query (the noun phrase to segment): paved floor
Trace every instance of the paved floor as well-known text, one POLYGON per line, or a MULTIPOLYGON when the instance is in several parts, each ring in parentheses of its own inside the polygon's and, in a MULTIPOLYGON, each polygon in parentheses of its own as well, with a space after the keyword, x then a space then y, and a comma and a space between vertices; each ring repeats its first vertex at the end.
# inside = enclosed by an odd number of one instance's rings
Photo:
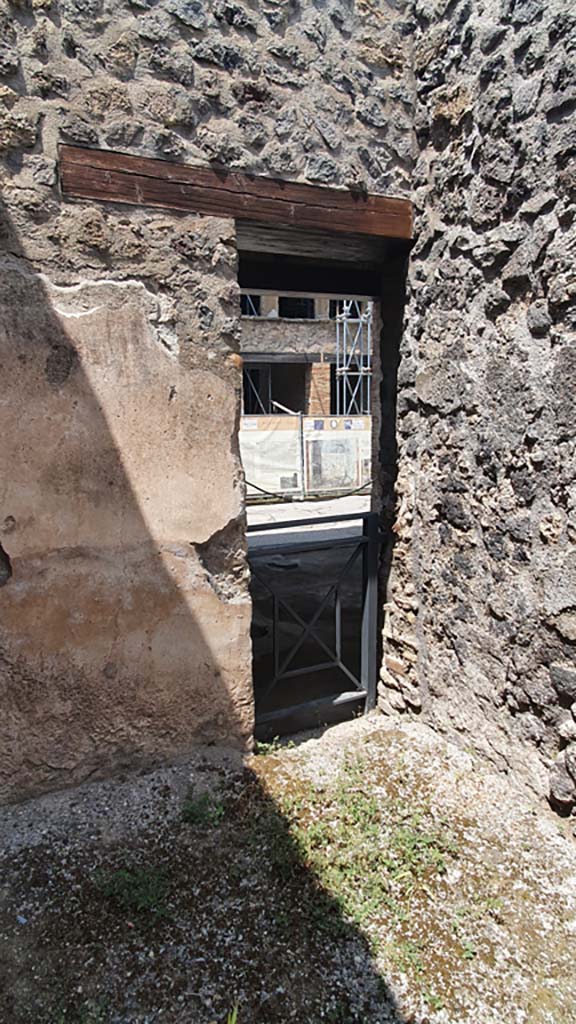
POLYGON ((272 504, 253 505, 248 507, 248 527, 263 524, 278 524, 278 531, 274 530, 249 535, 249 547, 258 547, 262 545, 289 543, 294 534, 313 530, 315 540, 330 539, 336 534, 340 537, 354 535, 361 530, 361 519, 344 524, 321 524, 322 518, 340 515, 359 515, 370 510, 370 495, 353 495, 319 501, 300 501, 272 504), (308 518, 318 520, 318 526, 309 526, 283 529, 282 524, 286 522, 308 518))

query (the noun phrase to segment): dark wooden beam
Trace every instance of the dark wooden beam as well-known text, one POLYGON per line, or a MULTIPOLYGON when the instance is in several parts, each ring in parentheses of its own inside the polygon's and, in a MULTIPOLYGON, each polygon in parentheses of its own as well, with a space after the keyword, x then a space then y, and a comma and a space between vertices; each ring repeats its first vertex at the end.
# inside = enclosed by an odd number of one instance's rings
POLYGON ((328 363, 334 362, 336 358, 335 354, 331 353, 324 354, 319 352, 305 353, 281 351, 283 352, 269 352, 247 351, 241 350, 242 359, 244 363, 266 363, 282 365, 287 363, 290 364, 307 364, 323 362, 328 363))
POLYGON ((107 151, 68 146, 60 146, 60 177, 63 194, 68 197, 155 207, 312 229, 408 240, 412 237, 412 204, 407 200, 289 182, 222 169, 190 166, 107 151))
POLYGON ((376 266, 382 264, 391 243, 390 239, 375 236, 346 233, 337 235, 332 232, 289 227, 270 224, 254 223, 248 220, 238 221, 236 232, 237 246, 240 251, 267 253, 274 255, 287 255, 325 261, 328 254, 331 261, 339 261, 347 263, 360 262, 376 266))

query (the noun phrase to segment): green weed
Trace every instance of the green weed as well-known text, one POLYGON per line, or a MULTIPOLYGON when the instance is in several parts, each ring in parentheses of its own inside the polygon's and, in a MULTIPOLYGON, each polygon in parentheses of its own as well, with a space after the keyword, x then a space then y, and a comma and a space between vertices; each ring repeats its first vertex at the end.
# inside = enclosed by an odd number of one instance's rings
POLYGON ((462 944, 462 955, 464 959, 469 960, 473 960, 477 955, 477 950, 469 940, 464 940, 462 944))
POLYGON ((293 749, 296 745, 293 740, 282 740, 280 736, 275 736, 270 742, 256 741, 254 748, 254 753, 259 756, 264 756, 277 753, 281 749, 293 749))
POLYGON ((264 848, 266 852, 267 861, 276 873, 283 879, 290 877, 296 870, 300 862, 300 841, 296 830, 292 831, 284 818, 279 815, 275 809, 267 810, 259 815, 253 824, 252 833, 252 845, 259 849, 264 848))
POLYGON ((220 824, 225 814, 225 808, 223 803, 207 793, 203 793, 195 797, 193 791, 190 791, 185 800, 182 809, 182 820, 188 824, 196 826, 208 828, 220 824))
POLYGON ((123 867, 111 872, 99 871, 95 878, 95 884, 102 894, 127 911, 163 915, 168 912, 165 903, 169 890, 169 883, 164 869, 156 867, 123 867))
POLYGON ((433 1011, 439 1011, 444 1009, 444 1002, 442 998, 436 994, 429 990, 425 990, 424 997, 429 1007, 433 1011))
MULTIPOLYGON (((304 910, 311 927, 335 934, 351 924, 361 928, 376 958, 387 948, 385 934, 410 919, 414 898, 419 894, 430 892, 437 881, 446 873, 449 861, 458 854, 456 845, 445 824, 438 824, 423 801, 415 807, 398 800, 382 799, 372 783, 370 764, 365 757, 346 758, 335 781, 322 787, 300 787, 282 800, 283 821, 274 814, 258 823, 257 832, 261 840, 265 836, 266 854, 273 868, 285 879, 294 872, 296 863, 306 867, 318 882, 318 892, 304 910)), ((426 981, 424 947, 410 939, 402 939, 389 946, 389 958, 423 987, 426 981)), ((433 1008, 438 998, 429 993, 429 1006, 433 1008)))
POLYGON ((411 940, 398 941, 392 954, 392 958, 401 971, 419 976, 424 973, 424 965, 421 953, 421 947, 415 942, 411 940))

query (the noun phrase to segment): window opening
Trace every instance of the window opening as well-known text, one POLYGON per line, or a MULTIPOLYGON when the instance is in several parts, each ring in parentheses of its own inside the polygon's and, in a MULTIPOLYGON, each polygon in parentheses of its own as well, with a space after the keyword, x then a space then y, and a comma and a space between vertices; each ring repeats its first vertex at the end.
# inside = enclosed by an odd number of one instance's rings
POLYGON ((330 319, 336 319, 337 315, 344 313, 344 303, 349 301, 350 311, 350 315, 354 317, 361 317, 365 303, 359 300, 331 299, 329 305, 329 315, 330 319))
POLYGON ((278 313, 279 317, 289 319, 315 319, 315 302, 313 298, 298 297, 290 296, 280 296, 278 302, 278 313))
POLYGON ((244 415, 295 415, 305 411, 307 388, 307 366, 302 364, 263 364, 244 366, 243 377, 244 415))
POLYGON ((272 413, 272 396, 271 367, 265 365, 245 367, 243 373, 243 399, 244 413, 248 415, 264 415, 272 413))
POLYGON ((253 317, 261 316, 261 295, 253 294, 241 293, 241 312, 242 316, 253 317))

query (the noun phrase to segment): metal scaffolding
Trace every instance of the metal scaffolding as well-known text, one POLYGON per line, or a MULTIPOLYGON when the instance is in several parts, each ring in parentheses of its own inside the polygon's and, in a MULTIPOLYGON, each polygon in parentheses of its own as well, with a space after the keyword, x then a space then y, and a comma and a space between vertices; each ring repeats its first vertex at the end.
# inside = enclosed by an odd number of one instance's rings
POLYGON ((349 299, 344 299, 339 302, 339 307, 336 313, 336 415, 348 416, 355 415, 369 415, 371 410, 372 348, 372 332, 373 302, 349 299))

